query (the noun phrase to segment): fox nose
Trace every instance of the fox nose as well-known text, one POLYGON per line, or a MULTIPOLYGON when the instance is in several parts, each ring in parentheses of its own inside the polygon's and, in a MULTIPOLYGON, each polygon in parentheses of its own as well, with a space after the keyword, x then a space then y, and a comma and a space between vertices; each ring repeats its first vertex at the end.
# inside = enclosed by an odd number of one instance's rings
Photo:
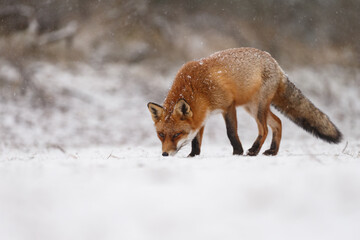
POLYGON ((163 151, 162 156, 168 156, 170 155, 166 152, 164 152, 163 151))

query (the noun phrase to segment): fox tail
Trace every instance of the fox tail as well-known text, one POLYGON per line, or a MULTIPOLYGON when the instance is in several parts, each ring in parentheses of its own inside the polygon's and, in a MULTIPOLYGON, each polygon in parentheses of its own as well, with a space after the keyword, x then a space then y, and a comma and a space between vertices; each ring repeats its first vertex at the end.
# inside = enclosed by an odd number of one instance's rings
POLYGON ((272 102, 273 106, 287 117, 296 124, 308 132, 319 138, 320 138, 330 143, 339 143, 342 139, 342 134, 337 128, 331 121, 328 116, 318 109, 310 100, 306 98, 298 88, 296 88, 294 84, 287 78, 280 86, 272 102))

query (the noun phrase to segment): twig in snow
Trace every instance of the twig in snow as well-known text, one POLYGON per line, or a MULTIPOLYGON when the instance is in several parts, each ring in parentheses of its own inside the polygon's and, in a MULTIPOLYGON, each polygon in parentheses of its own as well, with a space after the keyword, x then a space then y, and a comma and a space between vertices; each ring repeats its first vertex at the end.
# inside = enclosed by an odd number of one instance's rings
POLYGON ((344 148, 342 151, 343 154, 345 154, 345 151, 348 145, 348 141, 347 140, 344 148))
POLYGON ((112 154, 112 151, 109 156, 108 155, 107 159, 112 158, 121 159, 121 158, 112 154))
POLYGON ((70 157, 74 159, 78 159, 79 158, 77 154, 75 154, 67 153, 67 152, 64 148, 59 145, 55 144, 52 144, 48 145, 48 148, 52 148, 60 150, 63 154, 65 154, 70 157))
POLYGON ((66 152, 64 148, 63 149, 60 145, 54 144, 50 144, 52 145, 48 145, 48 148, 54 148, 59 150, 63 153, 66 154, 66 152))
POLYGON ((346 150, 348 146, 348 142, 347 140, 344 148, 342 151, 342 153, 349 156, 354 157, 354 155, 353 155, 347 151, 346 150))

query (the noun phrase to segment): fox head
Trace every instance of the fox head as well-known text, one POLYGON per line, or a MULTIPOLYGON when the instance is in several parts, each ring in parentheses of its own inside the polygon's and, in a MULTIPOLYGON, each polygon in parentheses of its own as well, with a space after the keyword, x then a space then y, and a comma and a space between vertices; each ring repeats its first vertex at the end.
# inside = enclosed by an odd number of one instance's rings
POLYGON ((193 128, 193 113, 188 103, 184 99, 180 99, 174 107, 173 111, 168 112, 161 106, 157 104, 151 102, 147 105, 153 119, 157 133, 158 137, 162 143, 162 156, 174 155, 184 146, 190 142, 197 135, 198 129, 193 128))

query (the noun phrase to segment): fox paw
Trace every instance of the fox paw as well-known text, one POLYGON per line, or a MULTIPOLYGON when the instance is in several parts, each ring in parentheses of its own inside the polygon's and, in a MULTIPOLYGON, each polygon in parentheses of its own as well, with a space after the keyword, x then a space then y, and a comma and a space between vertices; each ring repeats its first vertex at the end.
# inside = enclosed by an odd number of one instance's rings
POLYGON ((250 148, 247 153, 247 156, 256 156, 258 154, 259 150, 260 149, 256 149, 250 148))
POLYGON ((270 156, 275 156, 277 154, 277 150, 275 149, 270 149, 266 150, 263 154, 263 155, 270 156))
POLYGON ((242 155, 243 153, 243 149, 234 149, 233 151, 233 155, 242 155))
POLYGON ((201 152, 192 152, 186 157, 194 157, 201 154, 199 153, 201 152))

